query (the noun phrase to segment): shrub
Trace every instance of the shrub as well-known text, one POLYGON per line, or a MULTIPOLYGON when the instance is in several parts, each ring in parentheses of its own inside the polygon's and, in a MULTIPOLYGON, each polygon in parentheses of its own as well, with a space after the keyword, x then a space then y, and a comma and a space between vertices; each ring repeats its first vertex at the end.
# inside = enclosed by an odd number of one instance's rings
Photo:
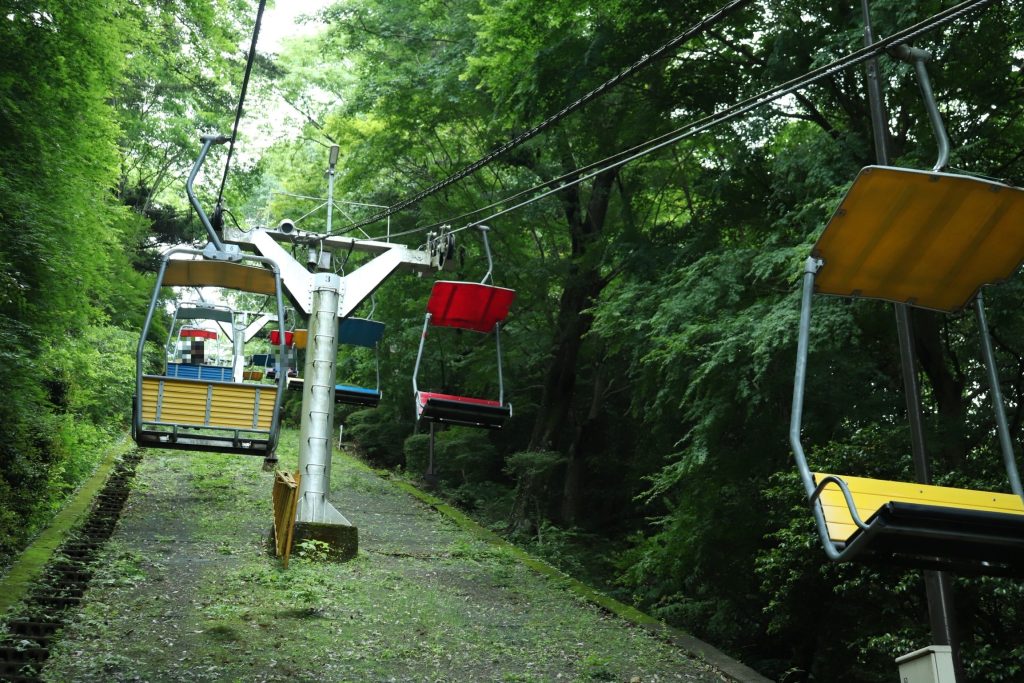
POLYGON ((495 478, 500 472, 496 450, 490 440, 490 433, 479 429, 456 427, 438 433, 435 451, 435 470, 439 461, 443 464, 443 472, 449 472, 451 477, 457 477, 460 483, 479 482, 495 478))
POLYGON ((407 425, 393 418, 383 411, 365 410, 351 414, 345 432, 347 437, 354 441, 366 457, 385 467, 394 467, 402 463, 403 454, 403 442, 410 431, 407 425))
POLYGON ((403 444, 403 452, 405 459, 405 470, 416 475, 420 475, 426 472, 429 458, 429 446, 430 434, 413 434, 406 438, 403 444))
POLYGON ((509 518, 509 531, 514 534, 533 535, 546 519, 546 508, 549 497, 550 482, 556 469, 564 464, 566 458, 556 451, 521 451, 509 455, 506 460, 506 472, 516 478, 515 498, 509 518))

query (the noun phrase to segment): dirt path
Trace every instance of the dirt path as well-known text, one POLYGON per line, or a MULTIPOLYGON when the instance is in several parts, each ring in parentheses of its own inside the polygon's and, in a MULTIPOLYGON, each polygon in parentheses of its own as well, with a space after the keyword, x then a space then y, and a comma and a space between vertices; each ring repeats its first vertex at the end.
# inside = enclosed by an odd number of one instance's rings
MULTIPOLYGON (((526 567, 513 553, 483 541, 348 458, 336 458, 332 480, 335 505, 360 528, 360 557, 345 564, 321 563, 299 556, 286 571, 264 553, 264 539, 270 520, 270 475, 260 471, 258 459, 151 450, 141 463, 121 523, 113 535, 79 613, 52 654, 43 678, 55 681, 732 681, 679 649, 577 597, 560 582, 526 567)), ((294 468, 294 434, 287 434, 281 465, 294 468)))

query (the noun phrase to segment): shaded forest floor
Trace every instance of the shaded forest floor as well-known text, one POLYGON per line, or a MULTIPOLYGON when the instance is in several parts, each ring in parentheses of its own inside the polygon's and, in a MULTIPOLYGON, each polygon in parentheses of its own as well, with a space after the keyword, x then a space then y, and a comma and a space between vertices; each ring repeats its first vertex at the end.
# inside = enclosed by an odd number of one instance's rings
MULTIPOLYGON (((43 676, 50 681, 543 681, 566 680, 637 681, 733 681, 697 656, 597 607, 569 589, 569 583, 529 568, 517 552, 485 541, 348 457, 336 457, 332 478, 335 504, 359 527, 361 549, 357 559, 343 564, 323 562, 301 548, 286 571, 265 552, 265 540, 270 520, 270 474, 260 471, 260 460, 172 451, 149 451, 141 462, 121 522, 103 553, 82 606, 53 650, 43 676)), ((285 434, 281 467, 295 468, 295 433, 285 434)))

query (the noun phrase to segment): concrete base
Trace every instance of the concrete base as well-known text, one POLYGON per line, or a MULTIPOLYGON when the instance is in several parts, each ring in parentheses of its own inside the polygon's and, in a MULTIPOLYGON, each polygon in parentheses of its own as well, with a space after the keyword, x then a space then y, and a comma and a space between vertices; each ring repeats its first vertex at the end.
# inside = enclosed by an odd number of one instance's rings
POLYGON ((358 528, 350 524, 343 524, 297 521, 295 527, 293 538, 293 555, 295 554, 300 543, 305 540, 315 540, 325 542, 328 546, 328 559, 333 561, 342 562, 356 557, 358 550, 358 528))

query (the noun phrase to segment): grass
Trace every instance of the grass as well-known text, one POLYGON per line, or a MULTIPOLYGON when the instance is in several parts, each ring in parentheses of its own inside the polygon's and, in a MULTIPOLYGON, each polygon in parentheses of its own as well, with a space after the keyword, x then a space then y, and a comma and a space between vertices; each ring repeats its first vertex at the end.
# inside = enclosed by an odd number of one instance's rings
MULTIPOLYGON (((190 680, 195 681, 571 681, 720 681, 721 675, 638 627, 590 604, 565 589, 571 580, 518 550, 482 537, 467 519, 440 516, 351 458, 336 456, 332 472, 333 503, 360 528, 360 555, 344 565, 320 561, 317 547, 298 548, 286 572, 264 549, 270 522, 270 475, 261 471, 259 459, 154 450, 139 465, 135 491, 78 616, 54 651, 44 677, 54 681, 190 680)), ((296 434, 289 431, 281 441, 282 468, 295 468, 296 434)))
POLYGON ((93 472, 67 501, 51 522, 23 552, 0 581, 0 616, 22 600, 68 534, 73 529, 83 520, 90 508, 93 498, 102 487, 119 457, 129 450, 132 444, 126 437, 111 447, 93 472))

